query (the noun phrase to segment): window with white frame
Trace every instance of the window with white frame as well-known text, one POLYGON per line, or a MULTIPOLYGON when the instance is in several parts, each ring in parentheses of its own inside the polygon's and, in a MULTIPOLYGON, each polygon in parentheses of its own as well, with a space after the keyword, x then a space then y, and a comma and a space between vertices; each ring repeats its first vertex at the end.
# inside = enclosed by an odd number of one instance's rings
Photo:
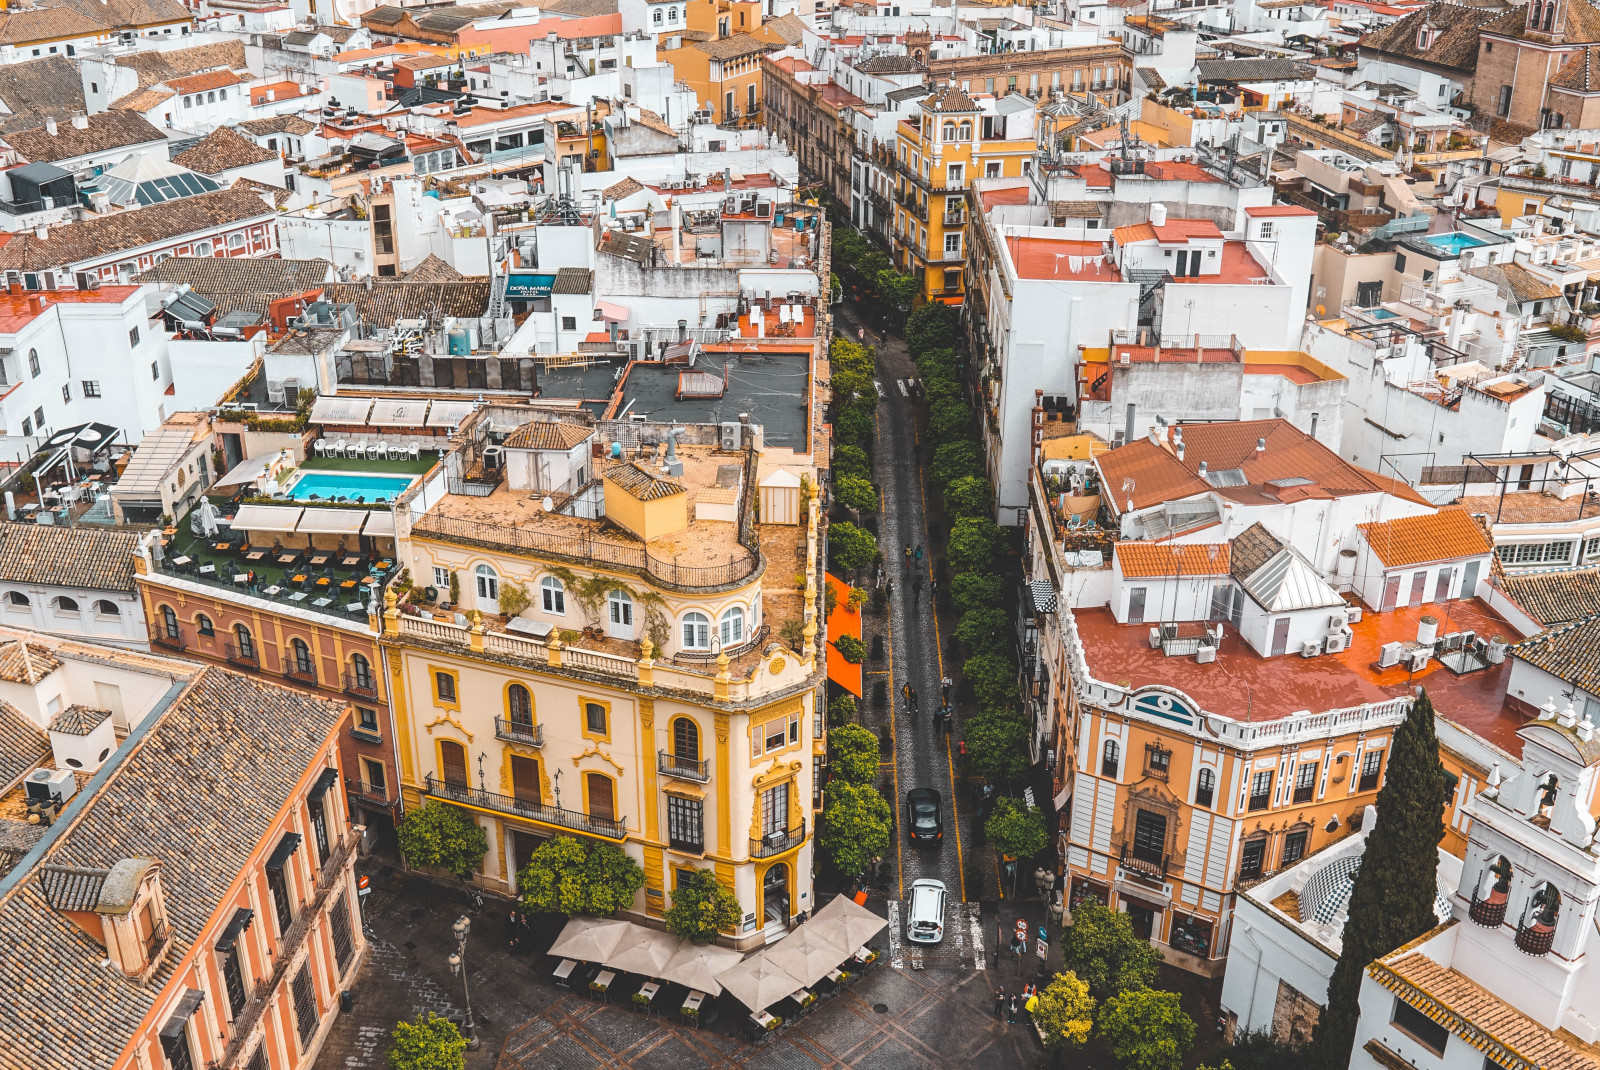
POLYGON ((719 619, 719 637, 724 646, 734 645, 743 641, 745 632, 745 615, 742 607, 735 606, 725 610, 719 619))
POLYGON ((706 614, 696 611, 692 611, 684 615, 682 622, 682 644, 685 649, 696 650, 710 649, 710 621, 706 614))
POLYGON ((565 591, 562 582, 556 577, 548 576, 543 578, 540 585, 542 607, 544 612, 555 615, 565 615, 565 591))
POLYGON ((1568 563, 1571 559, 1573 544, 1571 540, 1561 540, 1552 542, 1507 544, 1496 547, 1496 553, 1503 563, 1509 565, 1559 563, 1568 563))

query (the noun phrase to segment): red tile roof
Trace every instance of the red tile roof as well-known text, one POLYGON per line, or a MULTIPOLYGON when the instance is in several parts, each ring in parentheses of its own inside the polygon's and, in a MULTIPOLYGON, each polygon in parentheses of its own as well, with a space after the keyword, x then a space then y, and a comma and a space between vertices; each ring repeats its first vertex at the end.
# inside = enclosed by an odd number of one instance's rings
POLYGON ((1230 545, 1226 543, 1207 544, 1191 543, 1184 544, 1123 541, 1116 543, 1114 550, 1117 562, 1124 577, 1135 578, 1170 576, 1216 576, 1229 574, 1230 545))
POLYGON ((1466 510, 1459 507, 1448 507, 1430 515, 1408 517, 1356 525, 1364 539, 1385 567, 1390 568, 1489 555, 1493 549, 1491 540, 1466 510))
POLYGON ((240 84, 241 78, 230 70, 219 70, 189 76, 165 79, 163 84, 180 93, 189 94, 240 84))
POLYGON ((1272 217, 1303 216, 1316 215, 1312 210, 1296 205, 1275 204, 1266 206, 1252 206, 1245 209, 1246 214, 1255 218, 1272 217))

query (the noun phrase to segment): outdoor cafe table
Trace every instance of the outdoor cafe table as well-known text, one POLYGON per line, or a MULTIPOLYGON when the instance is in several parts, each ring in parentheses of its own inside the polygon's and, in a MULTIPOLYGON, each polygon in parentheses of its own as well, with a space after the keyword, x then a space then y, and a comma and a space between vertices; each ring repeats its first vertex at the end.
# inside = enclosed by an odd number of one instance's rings
POLYGON ((269 596, 275 597, 284 590, 281 586, 274 584, 263 589, 263 593, 269 596))
POLYGON ((659 992, 661 987, 656 981, 648 981, 640 986, 639 993, 646 997, 647 1007, 652 1003, 654 999, 659 992))
POLYGON ((696 990, 690 991, 683 1004, 681 1010, 691 1014, 697 1014, 706 998, 706 993, 696 990))
POLYGON ((300 573, 290 577, 290 583, 296 586, 304 584, 307 578, 306 574, 300 573))
POLYGON ((215 552, 225 554, 231 552, 233 548, 233 543, 226 541, 218 541, 212 544, 212 547, 215 552))
POLYGON ((309 562, 312 567, 321 567, 327 564, 330 559, 330 555, 326 553, 322 553, 311 557, 309 562))
POLYGON ((609 970, 602 970, 590 983, 591 990, 608 999, 610 985, 614 981, 616 976, 614 972, 609 970))
POLYGON ((277 564, 284 566, 288 566, 294 564, 297 560, 299 555, 293 552, 280 554, 277 558, 277 564))
POLYGON ((776 1020, 775 1016, 766 1011, 762 1011, 750 1014, 749 1018, 757 1027, 763 1033, 769 1031, 773 1028, 773 1024, 776 1020))
POLYGON ((355 589, 358 585, 357 581, 353 579, 346 579, 339 584, 341 590, 348 591, 355 589))
POLYGON ((249 552, 245 557, 245 561, 253 563, 262 561, 267 557, 268 551, 260 550, 249 552))
POLYGON ((577 966, 577 961, 570 959, 563 959, 553 972, 553 976, 557 983, 564 986, 570 986, 570 978, 572 973, 577 966))
POLYGON ((216 571, 216 568, 214 564, 207 563, 199 567, 198 572, 201 575, 215 575, 216 571))
POLYGON ((356 556, 344 556, 339 559, 338 566, 344 568, 352 568, 357 567, 362 564, 363 558, 356 556))
POLYGON ((185 567, 192 563, 192 559, 185 555, 180 555, 172 558, 173 565, 180 567, 185 567))

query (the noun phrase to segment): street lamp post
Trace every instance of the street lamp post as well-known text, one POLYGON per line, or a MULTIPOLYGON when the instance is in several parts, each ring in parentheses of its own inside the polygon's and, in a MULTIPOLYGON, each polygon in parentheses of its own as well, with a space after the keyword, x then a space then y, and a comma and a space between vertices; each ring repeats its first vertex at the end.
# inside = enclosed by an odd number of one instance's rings
POLYGON ((466 1018, 464 1029, 468 1050, 477 1051, 481 1043, 477 1034, 470 1002, 470 995, 465 966, 465 957, 466 943, 471 925, 470 919, 463 914, 453 925, 453 931, 457 940, 457 949, 449 954, 447 961, 453 974, 459 974, 462 980, 466 1012, 466 1018))

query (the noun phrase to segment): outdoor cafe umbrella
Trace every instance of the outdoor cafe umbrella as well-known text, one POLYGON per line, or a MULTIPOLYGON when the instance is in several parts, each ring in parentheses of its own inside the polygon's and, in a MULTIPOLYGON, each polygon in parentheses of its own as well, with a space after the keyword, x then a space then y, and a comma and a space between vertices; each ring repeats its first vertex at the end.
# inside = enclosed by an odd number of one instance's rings
POLYGON ((551 956, 598 963, 603 962, 632 929, 639 928, 631 923, 615 919, 576 917, 568 922, 550 949, 551 956))
POLYGON ((886 920, 860 905, 847 895, 839 894, 828 904, 817 911, 805 927, 818 927, 836 943, 852 951, 865 945, 889 924, 886 920))
POLYGON ((202 497, 198 510, 198 517, 202 534, 208 539, 216 537, 219 529, 218 524, 219 512, 209 498, 202 497))
POLYGON ((693 990, 703 992, 710 996, 720 995, 723 987, 718 979, 721 974, 741 961, 744 957, 740 952, 714 945, 690 945, 683 947, 668 963, 659 975, 662 980, 683 985, 693 990))
POLYGON ((718 978, 725 991, 755 1012, 759 1012, 805 987, 799 980, 766 958, 764 953, 757 953, 720 974, 718 978))
POLYGON ((660 931, 631 924, 622 939, 604 959, 603 964, 609 969, 638 974, 652 978, 658 977, 684 943, 681 939, 660 931))
POLYGON ((850 957, 856 945, 845 947, 835 943, 826 933, 826 927, 807 923, 792 931, 780 942, 766 949, 765 954, 768 960, 801 981, 807 987, 814 985, 850 957))

